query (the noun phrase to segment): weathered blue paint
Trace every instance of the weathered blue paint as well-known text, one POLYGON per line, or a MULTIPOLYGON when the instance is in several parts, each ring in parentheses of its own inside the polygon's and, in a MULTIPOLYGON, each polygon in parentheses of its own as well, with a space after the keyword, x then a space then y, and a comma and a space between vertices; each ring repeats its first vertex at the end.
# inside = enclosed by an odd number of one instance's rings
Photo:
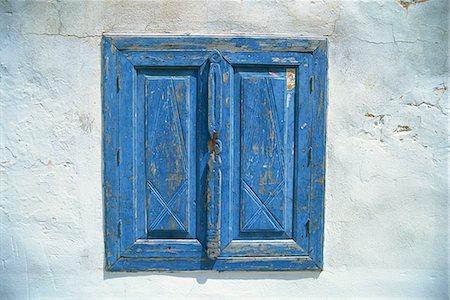
POLYGON ((325 121, 327 102, 327 68, 326 41, 268 37, 219 37, 163 36, 145 37, 105 36, 102 41, 104 180, 106 270, 118 271, 161 270, 286 270, 321 269, 323 264, 323 227, 325 156, 325 121))
POLYGON ((168 238, 178 237, 189 238, 195 237, 195 162, 195 106, 197 79, 194 71, 182 72, 175 70, 169 71, 154 70, 142 72, 144 93, 137 95, 144 96, 146 107, 145 144, 145 165, 147 192, 146 206, 147 214, 147 238, 154 238, 163 237, 168 238))
POLYGON ((235 133, 240 139, 240 182, 241 186, 240 209, 240 231, 236 230, 238 238, 240 233, 251 233, 252 240, 259 237, 256 233, 264 233, 270 235, 283 232, 287 238, 292 236, 292 209, 293 189, 292 183, 293 179, 294 131, 294 112, 295 90, 287 90, 287 72, 285 68, 256 71, 252 68, 244 70, 237 68, 236 72, 235 91, 236 103, 240 104, 240 130, 235 133))
POLYGON ((312 151, 311 158, 312 169, 311 176, 310 226, 310 238, 309 255, 317 264, 319 268, 323 268, 324 210, 325 180, 325 174, 326 162, 325 157, 326 143, 326 114, 328 102, 328 87, 327 76, 328 64, 326 47, 320 47, 314 52, 313 65, 313 92, 312 90, 313 116, 312 138, 311 147, 312 151))
POLYGON ((191 35, 177 36, 137 36, 118 35, 114 36, 108 36, 104 37, 111 40, 118 50, 136 50, 147 51, 154 50, 159 51, 164 50, 208 50, 216 49, 222 52, 226 51, 241 52, 263 51, 266 52, 311 52, 324 45, 324 39, 306 39, 287 37, 281 38, 272 36, 236 37, 224 35, 225 36, 195 36, 191 35))
POLYGON ((222 143, 219 137, 220 130, 222 125, 222 108, 223 104, 222 91, 222 74, 220 64, 222 60, 222 55, 216 50, 209 58, 210 62, 209 66, 208 83, 208 129, 210 140, 208 143, 210 155, 208 161, 207 189, 206 194, 207 218, 206 247, 207 256, 211 259, 216 259, 220 254, 220 232, 221 202, 222 175, 221 166, 221 159, 222 143))
MULTIPOLYGON (((305 216, 298 216, 294 200, 307 203, 308 199, 298 199, 294 197, 297 191, 309 190, 309 184, 300 186, 295 184, 296 172, 295 164, 296 144, 295 132, 299 130, 295 125, 307 117, 306 113, 301 115, 294 113, 305 91, 299 89, 298 68, 287 67, 247 66, 234 68, 234 107, 230 115, 234 116, 231 128, 233 139, 230 159, 233 163, 232 182, 230 186, 235 192, 230 199, 231 206, 228 214, 231 224, 232 232, 225 244, 223 255, 232 256, 262 256, 273 257, 291 255, 307 255, 308 240, 305 234, 299 236, 297 232, 304 232, 308 211, 303 212, 305 216)), ((302 61, 312 54, 303 53, 302 61)), ((307 152, 297 155, 302 158, 307 157, 307 152)), ((308 176, 308 173, 302 173, 297 176, 308 176)), ((258 65, 255 60, 252 65, 258 65)))
POLYGON ((105 215, 105 249, 106 269, 110 269, 121 256, 120 245, 120 238, 118 229, 120 224, 119 207, 119 180, 120 176, 117 164, 117 152, 119 148, 118 141, 119 125, 119 121, 117 89, 117 80, 118 52, 116 47, 110 43, 107 39, 102 39, 102 59, 103 117, 103 126, 104 130, 103 137, 104 186, 103 184, 104 195, 105 215))

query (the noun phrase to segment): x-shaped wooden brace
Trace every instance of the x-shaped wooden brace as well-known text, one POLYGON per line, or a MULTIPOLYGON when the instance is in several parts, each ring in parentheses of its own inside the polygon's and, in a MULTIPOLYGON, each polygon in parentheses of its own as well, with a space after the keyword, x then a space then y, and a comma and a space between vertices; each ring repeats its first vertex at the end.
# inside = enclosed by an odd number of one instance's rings
POLYGON ((242 179, 243 186, 245 190, 252 199, 259 207, 256 211, 243 227, 244 230, 249 228, 257 220, 257 216, 262 212, 267 217, 274 227, 278 230, 282 230, 283 228, 270 211, 267 207, 275 198, 279 191, 282 187, 284 183, 284 180, 279 183, 273 191, 272 194, 267 197, 262 202, 257 195, 247 183, 242 179))
POLYGON ((186 231, 185 227, 179 219, 173 212, 170 208, 170 207, 176 199, 177 196, 187 188, 187 182, 185 181, 180 187, 172 196, 167 203, 164 200, 162 196, 154 185, 148 180, 147 181, 147 186, 153 193, 158 201, 163 207, 163 208, 159 214, 155 219, 150 227, 151 230, 155 228, 161 220, 168 213, 171 215, 176 222, 181 228, 182 230, 186 231))

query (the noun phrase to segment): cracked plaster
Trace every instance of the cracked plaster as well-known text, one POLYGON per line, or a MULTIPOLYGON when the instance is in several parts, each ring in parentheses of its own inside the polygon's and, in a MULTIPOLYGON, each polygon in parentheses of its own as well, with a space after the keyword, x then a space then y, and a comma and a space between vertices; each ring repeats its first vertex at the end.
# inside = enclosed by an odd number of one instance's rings
POLYGON ((358 1, 85 1, 4 1, 0 2, 0 106, 1 112, 0 207, 0 299, 131 298, 236 299, 251 298, 415 298, 446 299, 448 295, 448 44, 448 2, 438 0, 358 1), (126 33, 226 34, 270 34, 324 36, 329 38, 329 94, 327 154, 325 249, 325 270, 321 273, 302 272, 222 273, 211 272, 112 274, 103 272, 103 256, 101 159, 100 38, 103 32, 126 33))

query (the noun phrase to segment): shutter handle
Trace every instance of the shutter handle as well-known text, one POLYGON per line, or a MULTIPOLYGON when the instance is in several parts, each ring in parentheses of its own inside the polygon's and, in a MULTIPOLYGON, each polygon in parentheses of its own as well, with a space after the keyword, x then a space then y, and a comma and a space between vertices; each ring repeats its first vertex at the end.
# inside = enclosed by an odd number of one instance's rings
POLYGON ((221 186, 222 176, 220 168, 221 161, 219 155, 214 158, 214 154, 211 153, 208 161, 207 190, 207 195, 206 199, 207 203, 207 232, 206 236, 207 242, 207 256, 211 259, 216 259, 220 254, 220 216, 221 194, 221 186))
POLYGON ((206 199, 207 217, 206 250, 208 258, 215 259, 220 255, 220 216, 222 175, 220 170, 221 160, 220 154, 222 149, 222 144, 219 138, 219 134, 222 121, 222 76, 220 64, 222 60, 222 56, 219 51, 215 50, 209 58, 208 91, 208 130, 210 138, 208 145, 209 156, 208 163, 206 199))
POLYGON ((209 67, 208 82, 208 130, 211 138, 213 137, 214 133, 219 131, 222 121, 222 80, 222 76, 220 64, 222 57, 220 53, 216 49, 209 59, 210 63, 209 67))

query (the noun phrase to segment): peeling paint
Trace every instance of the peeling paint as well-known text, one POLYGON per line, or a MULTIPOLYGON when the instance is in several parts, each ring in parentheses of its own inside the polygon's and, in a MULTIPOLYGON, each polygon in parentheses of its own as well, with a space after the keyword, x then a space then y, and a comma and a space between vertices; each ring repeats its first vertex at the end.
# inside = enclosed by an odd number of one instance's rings
POLYGON ((405 9, 409 9, 411 5, 415 6, 414 5, 427 2, 429 0, 397 0, 397 1, 400 5, 401 6, 405 9))

